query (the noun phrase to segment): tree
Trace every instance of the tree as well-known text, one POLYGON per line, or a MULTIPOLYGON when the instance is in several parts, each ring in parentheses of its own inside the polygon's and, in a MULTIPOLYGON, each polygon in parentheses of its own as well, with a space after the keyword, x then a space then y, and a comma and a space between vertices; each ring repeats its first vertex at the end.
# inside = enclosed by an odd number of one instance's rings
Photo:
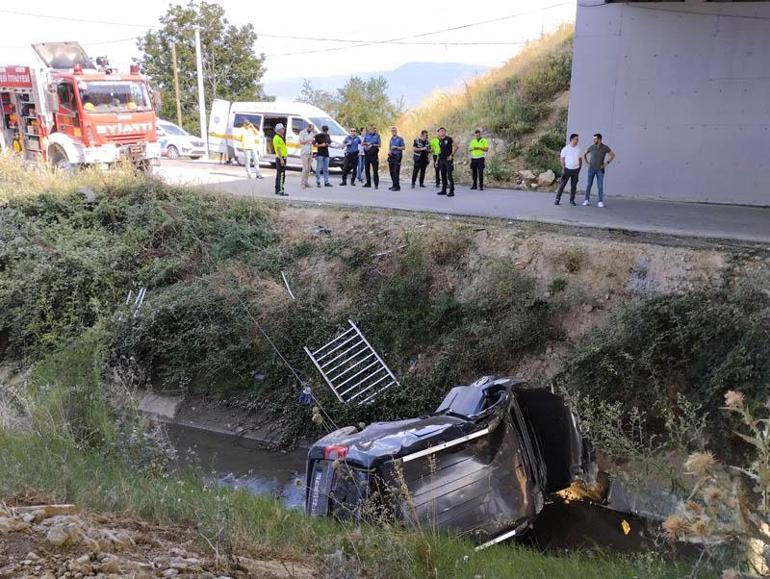
POLYGON ((365 80, 353 75, 342 89, 338 89, 337 101, 338 105, 337 118, 344 126, 366 127, 370 124, 374 124, 380 128, 384 128, 393 123, 403 107, 402 103, 394 104, 387 94, 388 81, 382 76, 365 80))
POLYGON ((165 15, 160 18, 160 28, 137 39, 137 45, 144 55, 138 60, 143 73, 149 77, 161 96, 160 116, 167 119, 176 119, 171 45, 176 44, 183 126, 192 132, 198 133, 197 76, 193 25, 201 25, 201 46, 206 104, 208 110, 213 99, 220 98, 231 100, 258 100, 265 97, 260 81, 264 72, 264 56, 259 56, 253 51, 257 36, 251 23, 239 27, 229 23, 222 7, 217 4, 191 1, 186 5, 170 5, 165 15))
POLYGON ((333 94, 327 91, 320 89, 314 89, 309 79, 304 79, 302 88, 300 93, 297 97, 297 101, 313 105, 327 112, 335 118, 337 115, 339 102, 333 94))

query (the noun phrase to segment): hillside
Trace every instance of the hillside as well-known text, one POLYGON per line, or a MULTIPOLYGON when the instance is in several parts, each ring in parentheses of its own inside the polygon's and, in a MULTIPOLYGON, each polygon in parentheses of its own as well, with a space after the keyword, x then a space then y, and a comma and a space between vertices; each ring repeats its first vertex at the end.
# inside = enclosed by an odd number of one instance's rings
POLYGON ((459 181, 468 181, 467 144, 475 128, 482 128, 490 142, 486 176, 490 184, 521 184, 517 170, 529 169, 536 173, 547 169, 558 170, 558 154, 565 141, 568 99, 571 73, 573 28, 566 26, 528 46, 502 66, 473 79, 461 89, 453 92, 439 92, 427 99, 418 107, 404 114, 397 122, 401 133, 410 139, 422 129, 427 129, 432 135, 439 126, 444 126, 461 143, 455 173, 459 181))
MULTIPOLYGON (((374 71, 354 74, 363 79, 383 76, 388 82, 388 95, 395 103, 402 99, 407 107, 415 106, 437 89, 451 90, 460 87, 464 81, 488 70, 485 66, 460 63, 445 63, 411 62, 388 71, 374 71)), ((265 89, 268 94, 276 96, 279 100, 294 100, 300 93, 305 78, 290 78, 265 82, 265 89)), ((315 89, 334 92, 348 81, 350 74, 324 77, 315 77, 307 78, 315 89)))

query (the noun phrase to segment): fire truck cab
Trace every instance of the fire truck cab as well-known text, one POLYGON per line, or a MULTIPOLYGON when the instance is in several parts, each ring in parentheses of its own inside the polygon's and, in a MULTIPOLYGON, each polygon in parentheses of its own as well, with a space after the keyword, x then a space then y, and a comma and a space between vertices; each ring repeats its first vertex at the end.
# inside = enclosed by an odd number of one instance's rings
POLYGON ((0 93, 4 108, 15 111, 8 134, 20 141, 23 154, 28 157, 38 154, 57 167, 67 168, 77 165, 109 165, 126 158, 142 169, 150 169, 160 159, 160 148, 156 133, 156 115, 147 82, 139 73, 138 67, 132 66, 129 75, 120 74, 106 67, 97 69, 78 43, 70 42, 33 44, 33 48, 47 68, 38 71, 23 67, 5 67, 17 70, 15 87, 0 78, 0 93))

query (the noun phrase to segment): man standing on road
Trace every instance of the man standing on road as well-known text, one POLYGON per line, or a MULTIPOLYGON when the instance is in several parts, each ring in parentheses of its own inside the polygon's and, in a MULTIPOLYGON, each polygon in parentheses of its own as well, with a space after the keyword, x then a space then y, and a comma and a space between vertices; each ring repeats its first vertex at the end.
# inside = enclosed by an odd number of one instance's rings
POLYGON ((329 129, 325 124, 321 128, 321 132, 315 135, 314 142, 317 148, 316 159, 316 181, 317 187, 321 187, 321 178, 323 174, 324 186, 329 187, 333 186, 329 180, 329 148, 332 142, 328 133, 329 129))
POLYGON ((398 133, 397 126, 391 127, 391 137, 389 145, 388 161, 391 178, 393 185, 388 189, 392 191, 400 191, 400 170, 403 153, 405 149, 405 141, 398 133))
POLYGON ((438 163, 438 159, 440 152, 440 147, 439 140, 438 136, 434 136, 430 141, 430 147, 433 161, 433 165, 435 173, 435 187, 438 188, 440 184, 440 173, 438 163))
POLYGON ((358 136, 357 129, 352 128, 349 135, 345 137, 343 144, 345 151, 345 155, 342 168, 342 178, 341 185, 346 187, 348 174, 351 174, 351 186, 355 186, 356 173, 356 169, 358 162, 358 151, 361 140, 358 136))
POLYGON ((245 167, 248 180, 252 178, 251 171, 251 164, 253 163, 256 179, 263 179, 260 171, 258 150, 259 138, 259 132, 249 120, 245 120, 242 125, 240 133, 240 143, 245 159, 245 167))
POLYGON ((482 137, 481 129, 475 129, 474 137, 469 144, 469 152, 471 159, 472 185, 471 189, 474 190, 478 189, 483 191, 483 176, 485 165, 485 157, 489 149, 488 141, 482 137))
POLYGON ((365 168, 366 182, 362 187, 371 187, 373 177, 374 183, 374 189, 377 190, 379 182, 379 152, 381 144, 381 140, 375 125, 371 125, 369 131, 364 138, 364 146, 366 158, 365 163, 365 168))
POLYGON ((413 140, 413 160, 414 164, 411 182, 411 188, 414 189, 417 181, 418 173, 419 175, 419 187, 425 187, 424 182, 426 169, 429 162, 429 156, 431 148, 428 138, 428 130, 422 130, 419 138, 413 140))
POLYGON ((289 195, 285 191, 285 176, 287 156, 287 148, 284 138, 285 132, 285 128, 283 124, 279 123, 275 127, 275 134, 273 138, 273 148, 276 156, 275 159, 276 167, 275 190, 275 195, 285 196, 289 195))
POLYGON ((585 195, 585 199, 582 204, 584 206, 590 206, 590 194, 594 178, 596 178, 598 187, 598 207, 604 208, 604 176, 606 167, 614 160, 615 156, 614 152, 606 145, 602 141, 602 136, 599 132, 593 135, 593 143, 587 150, 584 155, 584 159, 588 166, 588 180, 585 195))
POLYGON ((442 190, 436 194, 454 197, 453 162, 457 147, 452 138, 448 136, 445 128, 441 127, 438 132, 439 144, 440 149, 438 161, 442 190))
POLYGON ((314 128, 312 123, 308 123, 305 129, 299 134, 300 154, 302 166, 301 181, 301 187, 304 189, 309 187, 308 181, 312 168, 312 148, 315 136, 314 133, 314 128))
POLYGON ((562 172, 559 186, 554 204, 559 206, 561 197, 567 182, 570 181, 570 204, 574 206, 578 180, 582 162, 581 150, 578 146, 579 138, 578 134, 570 134, 569 143, 560 151, 560 161, 562 172))
POLYGON ((358 131, 360 141, 358 151, 358 157, 356 170, 356 174, 355 176, 360 183, 364 183, 365 153, 364 144, 363 140, 366 134, 365 130, 362 126, 358 131))

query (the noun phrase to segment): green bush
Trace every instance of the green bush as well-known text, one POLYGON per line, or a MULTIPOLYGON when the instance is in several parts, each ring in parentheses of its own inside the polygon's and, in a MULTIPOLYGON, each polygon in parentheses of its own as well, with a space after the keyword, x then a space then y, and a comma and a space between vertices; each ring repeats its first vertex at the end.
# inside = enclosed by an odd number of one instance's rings
POLYGON ((527 101, 536 102, 548 101, 560 93, 569 89, 571 77, 572 51, 561 51, 557 53, 549 55, 524 75, 520 82, 519 89, 522 95, 527 101))
POLYGON ((574 350, 557 382, 569 390, 602 400, 622 402, 626 408, 638 407, 648 410, 651 422, 661 422, 660 403, 674 405, 680 393, 712 414, 710 425, 716 440, 724 441, 727 428, 716 411, 721 404, 724 392, 729 389, 738 390, 755 404, 765 403, 770 376, 770 298, 761 288, 746 282, 736 287, 711 287, 679 294, 637 299, 617 309, 605 324, 580 339, 580 347, 574 350))
POLYGON ((551 148, 540 139, 525 148, 524 157, 527 166, 537 170, 545 170, 549 169, 558 175, 561 171, 559 159, 559 151, 551 148))

